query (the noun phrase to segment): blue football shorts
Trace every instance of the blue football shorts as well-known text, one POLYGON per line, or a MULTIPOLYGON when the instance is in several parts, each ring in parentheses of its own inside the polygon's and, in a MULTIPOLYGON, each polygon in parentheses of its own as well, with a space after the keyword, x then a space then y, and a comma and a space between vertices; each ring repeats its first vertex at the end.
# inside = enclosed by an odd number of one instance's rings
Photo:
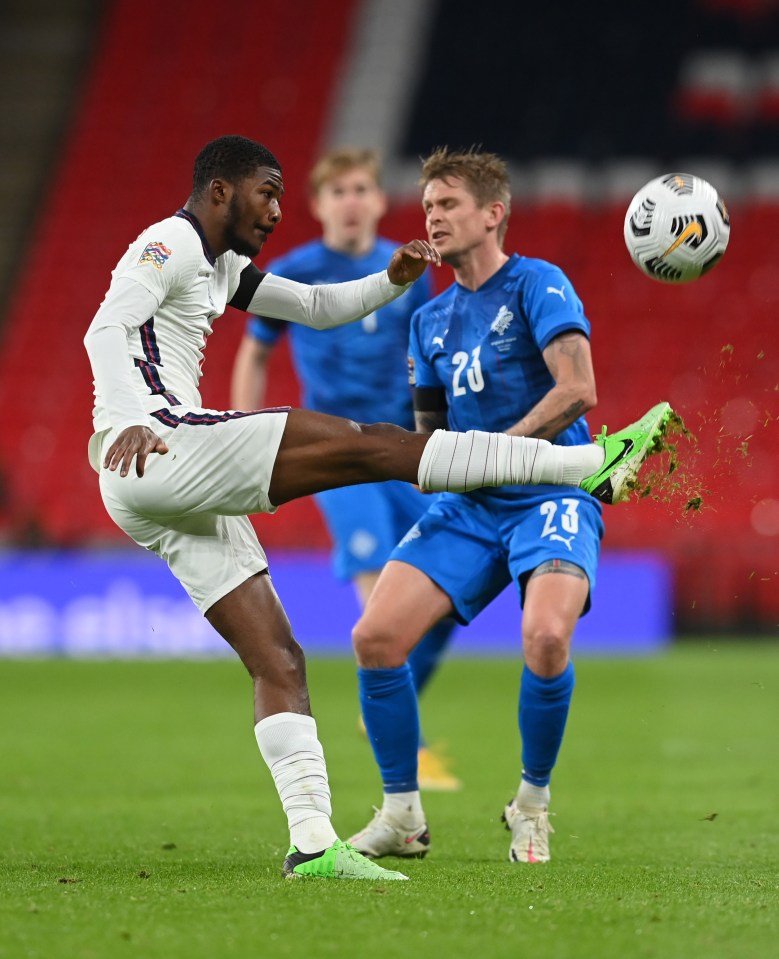
POLYGON ((420 493, 415 487, 403 481, 390 481, 381 483, 362 484, 323 492, 316 495, 316 500, 323 514, 333 541, 333 565, 335 574, 339 579, 352 580, 358 573, 381 570, 396 545, 438 496, 420 493))
MULTIPOLYGON (((534 569, 546 560, 566 560, 582 568, 589 579, 590 595, 594 589, 603 528, 600 505, 591 497, 574 487, 546 487, 543 491, 502 499, 483 494, 441 494, 393 551, 390 558, 408 563, 424 572, 447 593, 461 622, 468 623, 512 581, 516 582, 523 605, 525 584, 534 569)), ((589 595, 584 612, 590 608, 589 595)))

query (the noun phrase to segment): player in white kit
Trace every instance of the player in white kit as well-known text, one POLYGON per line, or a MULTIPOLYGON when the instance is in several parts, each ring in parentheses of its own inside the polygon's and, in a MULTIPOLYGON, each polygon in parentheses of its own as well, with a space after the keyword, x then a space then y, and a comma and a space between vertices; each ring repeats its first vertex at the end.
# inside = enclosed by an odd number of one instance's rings
POLYGON ((323 329, 361 318, 400 295, 440 255, 425 241, 415 240, 394 252, 386 271, 358 281, 313 287, 262 273, 251 262, 281 219, 282 178, 280 164, 268 149, 241 136, 224 136, 207 144, 195 160, 192 194, 182 210, 144 231, 118 262, 108 292, 84 338, 95 382, 94 432, 89 447, 90 462, 100 476, 101 494, 110 516, 137 543, 163 557, 201 611, 238 654, 253 679, 256 739, 287 814, 291 843, 283 875, 365 879, 406 879, 401 873, 383 869, 339 840, 331 824, 330 794, 323 753, 310 710, 303 655, 267 573, 267 559, 245 514, 272 511, 291 499, 339 486, 401 478, 427 489, 456 491, 514 483, 580 484, 606 503, 622 499, 653 444, 604 440, 580 447, 554 447, 542 440, 476 432, 416 434, 388 424, 366 425, 306 410, 219 411, 202 409, 198 388, 207 336, 226 305, 323 329))

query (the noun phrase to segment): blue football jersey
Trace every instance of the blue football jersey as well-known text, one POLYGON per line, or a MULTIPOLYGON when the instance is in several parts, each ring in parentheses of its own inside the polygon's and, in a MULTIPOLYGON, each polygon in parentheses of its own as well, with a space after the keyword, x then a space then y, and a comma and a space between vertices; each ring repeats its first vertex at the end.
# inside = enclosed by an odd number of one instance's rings
MULTIPOLYGON (((474 429, 501 433, 522 418, 555 384, 541 353, 556 335, 575 329, 589 336, 591 326, 584 315, 582 303, 564 273, 552 263, 513 254, 502 268, 475 292, 456 283, 422 307, 413 315, 409 349, 410 378, 416 387, 443 387, 446 391, 449 429, 463 431, 474 429)), ((588 426, 582 416, 553 440, 563 446, 591 443, 588 426)), ((486 495, 501 495, 496 489, 486 495)))
MULTIPOLYGON (((405 358, 407 352, 411 314, 430 298, 432 285, 427 271, 406 293, 381 309, 359 321, 329 330, 321 331, 271 318, 251 317, 246 328, 258 340, 273 346, 285 332, 289 332, 293 361, 301 384, 303 405, 310 409, 366 422, 391 422, 408 429, 414 429, 411 393, 407 378, 405 358)), ((379 237, 371 252, 363 256, 355 257, 328 249, 320 239, 303 245, 272 261, 265 268, 268 272, 307 284, 328 284, 358 279, 385 270, 392 254, 399 244, 379 237)))

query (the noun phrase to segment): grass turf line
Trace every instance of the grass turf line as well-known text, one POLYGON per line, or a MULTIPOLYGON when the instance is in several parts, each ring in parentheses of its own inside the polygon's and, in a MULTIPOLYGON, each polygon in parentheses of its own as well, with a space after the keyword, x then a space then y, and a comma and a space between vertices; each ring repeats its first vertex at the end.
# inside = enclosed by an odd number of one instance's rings
MULTIPOLYGON (((516 710, 519 662, 450 660, 423 699, 423 722, 429 740, 444 739, 465 787, 461 793, 424 795, 435 847, 426 861, 402 863, 414 882, 398 884, 283 882, 278 875, 287 840, 283 815, 252 735, 249 683, 237 662, 180 663, 0 662, 0 824, 0 958, 129 956, 161 957, 351 955, 370 949, 390 958, 446 950, 452 955, 512 956, 525 947, 544 959, 705 956, 715 959, 770 955, 775 946, 778 846, 774 823, 779 779, 775 740, 779 647, 715 640, 678 647, 655 659, 581 660, 569 729, 553 784, 553 862, 528 869, 507 862, 508 837, 498 817, 516 785, 519 767, 516 710)), ((330 769, 336 827, 345 837, 368 821, 381 787, 366 742, 357 732, 356 680, 349 660, 310 663, 312 699, 330 769)))

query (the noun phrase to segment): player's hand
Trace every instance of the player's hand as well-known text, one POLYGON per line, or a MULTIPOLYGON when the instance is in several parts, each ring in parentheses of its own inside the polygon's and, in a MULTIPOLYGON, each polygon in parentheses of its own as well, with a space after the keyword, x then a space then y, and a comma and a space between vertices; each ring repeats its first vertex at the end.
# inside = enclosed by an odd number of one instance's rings
POLYGON ((129 427, 121 431, 106 453, 103 464, 104 468, 114 471, 121 465, 120 476, 127 476, 134 457, 136 474, 140 478, 144 475, 145 464, 147 456, 152 453, 165 454, 169 451, 164 441, 148 427, 138 425, 129 427))
POLYGON ((426 241, 415 239, 397 249, 392 256, 387 271, 390 280, 393 284, 402 285, 412 282, 419 278, 429 264, 440 266, 441 262, 440 254, 426 241))

